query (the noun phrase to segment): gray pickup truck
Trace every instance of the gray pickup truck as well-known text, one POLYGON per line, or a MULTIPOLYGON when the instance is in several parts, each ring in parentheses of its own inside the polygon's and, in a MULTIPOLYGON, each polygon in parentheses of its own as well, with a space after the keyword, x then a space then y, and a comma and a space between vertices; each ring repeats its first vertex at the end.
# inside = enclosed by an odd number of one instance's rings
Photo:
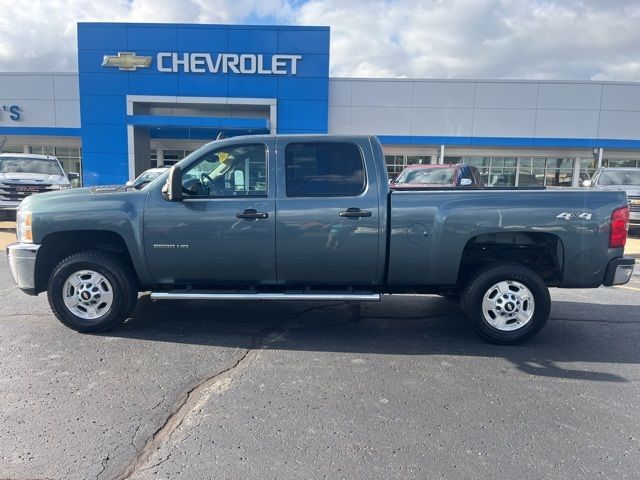
POLYGON ((465 316, 482 337, 496 343, 515 343, 535 335, 546 322, 551 308, 548 287, 586 288, 627 283, 633 272, 634 260, 623 256, 630 212, 624 192, 610 191, 481 188, 473 189, 430 188, 410 191, 390 191, 381 144, 372 136, 283 135, 238 137, 213 142, 195 152, 139 191, 118 185, 43 194, 26 198, 17 213, 17 242, 7 248, 12 275, 21 290, 33 295, 47 290, 51 308, 62 323, 80 332, 95 332, 115 326, 127 318, 136 306, 139 291, 150 291, 154 300, 321 300, 366 301, 379 300, 383 294, 439 294, 459 299, 465 316))

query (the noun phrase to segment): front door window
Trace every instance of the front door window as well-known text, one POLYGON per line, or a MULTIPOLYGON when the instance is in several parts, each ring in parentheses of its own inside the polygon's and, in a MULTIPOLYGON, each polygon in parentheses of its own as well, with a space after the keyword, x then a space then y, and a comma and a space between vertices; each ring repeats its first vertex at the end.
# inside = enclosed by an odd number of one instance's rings
POLYGON ((236 146, 215 150, 206 154, 197 162, 189 167, 183 174, 183 191, 186 198, 195 197, 226 197, 249 196, 267 196, 267 152, 264 144, 236 146))

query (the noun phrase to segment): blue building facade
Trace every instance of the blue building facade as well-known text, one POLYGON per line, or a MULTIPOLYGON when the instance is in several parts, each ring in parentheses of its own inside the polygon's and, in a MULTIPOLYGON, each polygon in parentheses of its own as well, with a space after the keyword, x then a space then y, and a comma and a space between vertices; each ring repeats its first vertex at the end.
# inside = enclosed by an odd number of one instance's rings
POLYGON ((148 143, 151 138, 215 139, 219 135, 227 136, 251 133, 327 133, 330 28, 316 27, 94 23, 79 23, 78 28, 78 57, 84 185, 121 183, 148 166, 145 162, 149 155, 148 143))

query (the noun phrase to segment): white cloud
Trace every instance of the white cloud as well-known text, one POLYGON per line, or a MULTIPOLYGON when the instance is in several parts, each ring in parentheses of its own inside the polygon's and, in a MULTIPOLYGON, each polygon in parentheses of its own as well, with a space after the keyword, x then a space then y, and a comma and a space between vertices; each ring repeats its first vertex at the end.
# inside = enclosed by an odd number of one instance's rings
POLYGON ((337 76, 459 78, 518 78, 640 80, 640 28, 640 4, 632 0, 604 2, 596 0, 353 0, 294 0, 120 0, 105 2, 93 0, 53 0, 24 3, 13 0, 0 0, 0 71, 60 71, 76 69, 76 21, 93 21, 235 23, 252 22, 331 26, 331 74, 337 76))

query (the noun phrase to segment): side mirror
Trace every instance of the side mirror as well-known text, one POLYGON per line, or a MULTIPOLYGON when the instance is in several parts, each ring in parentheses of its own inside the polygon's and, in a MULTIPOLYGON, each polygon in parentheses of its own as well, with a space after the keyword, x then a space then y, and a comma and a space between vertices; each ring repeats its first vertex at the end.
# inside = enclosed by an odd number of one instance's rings
POLYGON ((163 193, 166 199, 173 202, 182 201, 183 197, 182 192, 182 174, 180 166, 175 165, 170 168, 166 184, 163 188, 163 193))
POLYGON ((582 186, 585 187, 591 187, 592 185, 592 181, 590 180, 585 180, 582 182, 582 186))
POLYGON ((78 180, 79 178, 79 173, 73 172, 69 172, 67 175, 68 179, 71 180, 78 180))
POLYGON ((464 178, 460 180, 460 186, 469 186, 473 184, 472 180, 467 178, 464 178))
POLYGON ((134 180, 130 180, 126 182, 125 185, 126 186, 132 186, 134 182, 132 181, 134 180))

